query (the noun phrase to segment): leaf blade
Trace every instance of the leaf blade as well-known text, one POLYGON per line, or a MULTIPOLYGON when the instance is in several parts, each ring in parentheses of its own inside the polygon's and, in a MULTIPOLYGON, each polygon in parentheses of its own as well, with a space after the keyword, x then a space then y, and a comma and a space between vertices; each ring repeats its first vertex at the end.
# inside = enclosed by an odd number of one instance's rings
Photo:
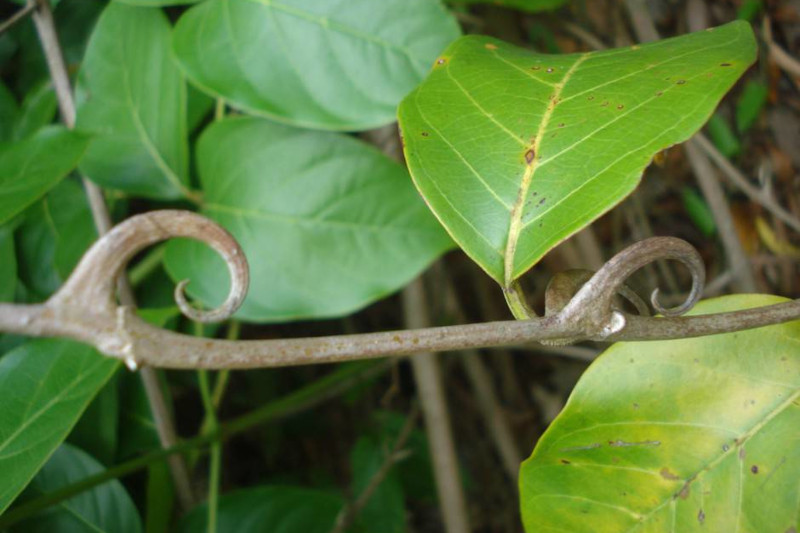
MULTIPOLYGON (((252 282, 249 293, 237 317, 255 321, 282 321, 305 317, 332 317, 353 311, 400 288, 452 244, 429 214, 409 183, 402 167, 360 141, 338 134, 301 130, 253 117, 238 117, 216 122, 205 131, 198 144, 198 165, 205 198, 203 212, 221 223, 239 240, 250 264, 252 282)), ((194 242, 177 241, 167 244, 166 267, 173 279, 192 279, 186 290, 209 306, 222 301, 227 285, 227 272, 214 252, 194 242)))
POLYGON ((525 272, 550 249, 607 211, 635 188, 645 167, 657 152, 690 136, 710 115, 722 95, 755 58, 755 44, 748 24, 735 22, 717 29, 631 48, 569 55, 535 54, 487 37, 467 36, 455 42, 440 56, 427 80, 401 102, 398 115, 404 133, 406 158, 415 184, 454 239, 497 282, 506 286, 525 272))
POLYGON ((4 511, 63 440, 95 394, 119 367, 118 362, 100 355, 89 347, 72 342, 53 340, 39 340, 30 342, 11 351, 0 360, 0 469, 4 474, 0 483, 0 512, 4 511))
POLYGON ((104 9, 89 42, 79 77, 77 128, 93 133, 95 137, 81 165, 81 170, 91 179, 103 186, 158 199, 173 199, 188 195, 188 150, 186 108, 186 86, 182 75, 173 60, 170 48, 172 30, 164 13, 159 9, 129 6, 114 1, 104 9))
POLYGON ((226 0, 211 0, 194 7, 181 17, 176 27, 174 49, 182 68, 195 85, 247 112, 300 127, 346 131, 363 130, 387 124, 394 120, 395 108, 404 95, 418 83, 435 55, 460 34, 457 24, 437 0, 385 0, 377 12, 369 0, 353 0, 346 2, 316 2, 304 0, 230 2, 226 0))
MULTIPOLYGON (((797 518, 800 489, 795 481, 800 470, 800 450, 788 443, 798 435, 800 384, 800 323, 796 322, 761 329, 708 337, 659 342, 617 343, 601 356, 580 381, 566 407, 540 441, 531 457, 523 464, 520 480, 523 520, 528 531, 547 526, 575 531, 595 531, 598 523, 610 531, 658 531, 674 527, 676 531, 734 531, 741 519, 740 530, 785 530, 797 518)), ((693 314, 712 313, 772 304, 786 299, 760 295, 739 295, 701 302, 693 314)))
POLYGON ((19 142, 0 147, 0 224, 7 221, 33 203, 55 186, 76 166, 87 149, 89 138, 82 134, 68 130, 60 126, 53 126, 44 128, 31 137, 19 142))

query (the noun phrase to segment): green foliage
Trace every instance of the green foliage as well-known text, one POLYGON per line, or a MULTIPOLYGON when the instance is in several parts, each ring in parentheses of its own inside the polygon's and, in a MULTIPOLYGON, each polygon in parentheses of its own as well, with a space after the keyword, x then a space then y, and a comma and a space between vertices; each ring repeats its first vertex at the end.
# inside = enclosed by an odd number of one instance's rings
POLYGON ((113 2, 103 12, 92 35, 80 72, 78 128, 94 134, 94 140, 79 167, 87 176, 101 185, 152 198, 177 198, 187 193, 188 163, 186 88, 183 77, 174 61, 170 50, 171 28, 165 15, 158 9, 132 7, 113 2))
MULTIPOLYGON (((273 532, 278 533, 329 533, 344 502, 338 495, 319 490, 282 486, 263 486, 239 491, 222 496, 219 502, 217 530, 222 532, 253 533, 273 532)), ((193 533, 206 530, 207 511, 205 505, 201 505, 188 514, 177 529, 178 532, 193 533)))
POLYGON ((11 139, 13 135, 13 127, 18 115, 18 108, 16 100, 11 92, 1 81, 0 84, 0 142, 7 141, 11 139))
POLYGON ((523 274, 549 250, 617 204, 637 186, 644 169, 658 151, 688 138, 706 121, 723 95, 755 58, 755 43, 749 23, 735 22, 718 28, 632 48, 580 54, 552 56, 532 53, 488 37, 468 36, 456 41, 439 57, 430 76, 400 104, 399 117, 405 140, 406 157, 415 184, 456 242, 496 281, 506 286, 523 274))
POLYGON ((762 82, 752 80, 745 84, 744 89, 737 102, 736 107, 736 124, 738 131, 743 132, 747 131, 755 122, 758 118, 767 102, 768 92, 768 87, 762 82))
POLYGON ((108 380, 119 366, 119 362, 102 356, 92 349, 78 343, 56 340, 35 340, 7 353, 0 361, 0 435, 0 469, 3 473, 0 489, 0 514, 4 510, 31 479, 67 435, 94 396, 108 380))
POLYGON ((56 114, 57 104, 55 93, 49 80, 46 80, 31 89, 25 97, 22 103, 19 113, 14 124, 14 140, 23 139, 34 134, 42 128, 51 122, 56 114))
POLYGON ((0 223, 6 222, 42 196, 62 179, 75 167, 87 148, 89 140, 87 136, 66 129, 60 126, 52 126, 41 130, 31 137, 17 143, 0 145, 0 223))
POLYGON ((739 154, 741 150, 741 144, 738 138, 728 123, 727 120, 718 113, 715 113, 708 121, 707 126, 708 132, 712 141, 718 150, 724 155, 729 158, 739 154))
MULTIPOLYGON (((551 530, 576 532, 659 531, 791 531, 798 519, 800 448, 797 444, 800 413, 800 322, 702 338, 642 343, 618 343, 606 351, 581 378, 566 407, 539 441, 531 457, 522 466, 520 477, 522 515, 527 532, 551 530)), ((768 296, 744 295, 724 297, 700 303, 692 314, 716 313, 773 304, 786 299, 768 296)))
POLYGON ((694 224, 702 233, 705 237, 711 237, 716 231, 716 224, 711 209, 703 198, 695 189, 688 187, 684 187, 681 191, 681 195, 684 207, 689 217, 694 224))
MULTIPOLYGON (((7 84, 0 88, 0 301, 39 302, 58 289, 97 234, 79 177, 83 174, 106 189, 119 221, 130 203, 134 212, 165 207, 194 208, 224 225, 241 242, 251 267, 252 285, 238 317, 251 323, 342 317, 398 290, 454 244, 447 232, 498 282, 508 285, 551 248, 611 208, 634 188, 654 153, 694 133, 755 56, 752 33, 744 23, 639 47, 576 55, 539 55, 487 37, 460 37, 457 19, 437 0, 350 0, 330 3, 311 0, 72 0, 52 3, 69 71, 76 74, 77 132, 52 125, 57 103, 34 29, 28 20, 0 37, 0 61, 7 84), (400 113, 408 159, 421 200, 405 168, 349 132, 391 124, 402 98, 400 113)), ((777 413, 779 384, 798 374, 794 359, 775 360, 799 332, 789 326, 758 335, 688 341, 680 351, 663 342, 646 345, 658 358, 627 354, 638 346, 615 346, 589 372, 569 406, 523 469, 523 495, 546 489, 581 505, 559 528, 601 528, 629 518, 657 499, 691 530, 701 505, 706 527, 726 518, 719 499, 742 466, 743 530, 765 522, 756 507, 784 521, 797 501, 795 452, 779 444, 792 438, 786 418, 797 415, 794 404, 777 413), (572 479, 555 442, 565 429, 597 440, 602 446, 570 453, 605 459, 604 486, 589 476, 572 479), (640 422, 652 414, 680 424, 691 419, 726 430, 712 435, 705 426, 651 428, 640 422), (655 474, 618 467, 614 459, 641 463, 655 474), (622 418, 626 432, 605 435, 602 428, 622 418), (737 446, 730 431, 749 432, 744 446, 737 446), (617 498, 599 508, 581 498, 617 498), (658 402, 629 398, 658 390, 658 402), (694 487, 713 481, 712 497, 694 487), (617 445, 659 440, 659 446, 617 445), (759 348, 779 346, 775 356, 759 348), (629 496, 618 496, 630 479, 629 496), (717 388, 720 373, 730 378, 717 388)), ((55 340, 27 341, 5 336, 1 348, 22 344, 0 358, 0 516, 25 487, 21 504, 161 447, 140 376, 128 373, 112 379, 118 364, 79 344, 55 340)), ((273 482, 221 495, 217 531, 329 532, 345 505, 339 481, 354 498, 362 494, 386 460, 406 419, 398 413, 379 411, 364 419, 378 422, 346 436, 351 468, 314 463, 305 474, 279 473, 296 485, 273 482)), ((426 433, 416 428, 402 449, 406 456, 392 468, 353 522, 353 533, 401 533, 410 529, 405 504, 437 505, 426 433)), ((189 292, 207 308, 220 303, 228 289, 227 271, 216 253, 195 242, 175 241, 140 262, 139 305, 172 306, 171 280, 190 279, 189 292)), ((15 525, 12 531, 142 531, 142 517, 121 483, 113 481, 74 496, 15 525)), ((249 411, 238 423, 277 418, 326 396, 359 373, 355 363, 285 399, 274 400, 278 390, 295 387, 274 371, 233 376, 225 408, 249 411)), ((157 461, 132 483, 148 531, 206 529, 208 508, 200 505, 178 520, 167 464, 157 461)), ((339 423, 313 424, 315 413, 265 430, 257 445, 268 462, 282 462, 289 438, 316 447, 339 423)), ((763 108, 766 87, 752 83, 742 93, 735 118, 740 133, 750 127, 763 108)), ((193 377, 175 372, 159 378, 171 410, 172 391, 182 407, 198 401, 193 377)), ((546 17, 525 22, 531 40, 554 52, 558 45, 546 17)), ((522 510, 530 531, 544 501, 548 520, 564 516, 546 495, 525 500, 522 510)), ((528 12, 558 9, 566 0, 492 0, 493 4, 528 12)), ((140 311, 145 319, 172 330, 183 326, 174 306, 140 311)), ((374 375, 347 408, 354 408, 373 395, 374 375)), ((685 202, 698 224, 709 217, 693 197, 685 202)), ((181 432, 201 425, 190 416, 181 419, 181 432)))
MULTIPOLYGON (((389 471, 382 482, 374 490, 369 500, 359 514, 359 521, 362 525, 364 533, 405 533, 407 530, 404 492, 398 472, 399 466, 389 471)), ((377 439, 366 436, 357 441, 350 455, 352 474, 352 489, 355 495, 361 495, 387 460, 392 450, 393 443, 389 442, 382 443, 377 439)))
POLYGON ((566 4, 568 0, 451 0, 455 4, 464 4, 485 3, 533 13, 552 10, 556 9, 566 4))
MULTIPOLYGON (((233 118, 215 123, 204 132, 198 143, 198 168, 204 196, 203 212, 231 231, 243 247, 250 266, 252 280, 250 291, 237 317, 255 321, 272 321, 343 315, 390 293, 406 283, 450 245, 450 240, 418 198, 404 169, 368 145, 340 134, 302 130, 256 118, 233 118)), ((188 291, 210 307, 222 301, 227 291, 227 271, 218 255, 209 248, 191 241, 172 241, 167 248, 166 265, 174 279, 192 279, 188 291)))
POLYGON ((33 293, 37 299, 46 297, 56 290, 67 277, 97 235, 83 189, 78 183, 70 180, 63 180, 46 197, 26 211, 18 236, 20 271, 20 278, 33 293))
POLYGON ((7 228, 0 227, 0 302, 9 302, 13 300, 17 282, 17 264, 14 245, 13 233, 7 228))
MULTIPOLYGON (((138 533, 142 531, 141 521, 136 507, 120 481, 114 480, 103 485, 93 488, 40 513, 12 528, 12 532, 34 533, 107 531, 117 533, 138 533)), ((77 482, 89 476, 103 471, 103 465, 82 450, 66 444, 59 447, 33 480, 26 491, 28 496, 50 492, 77 482)))
POLYGON ((346 4, 313 0, 257 1, 208 0, 185 12, 176 26, 174 42, 175 53, 187 75, 197 86, 242 110, 302 127, 337 130, 363 130, 390 123, 394 120, 396 106, 405 94, 419 83, 438 53, 460 33, 455 21, 435 0, 382 0, 378 10, 372 0, 349 0, 346 4))

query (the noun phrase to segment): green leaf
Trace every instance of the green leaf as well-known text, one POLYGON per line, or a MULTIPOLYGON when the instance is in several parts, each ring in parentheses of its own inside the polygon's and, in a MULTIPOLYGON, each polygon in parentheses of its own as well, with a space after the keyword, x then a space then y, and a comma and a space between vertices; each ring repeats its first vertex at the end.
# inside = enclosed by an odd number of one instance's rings
POLYGON ((762 0, 744 0, 739 7, 737 11, 737 18, 741 20, 752 21, 764 8, 762 0))
POLYGON ((479 3, 497 5, 505 7, 533 13, 554 10, 566 4, 568 0, 453 0, 452 4, 475 4, 479 3))
POLYGON ((112 0, 115 2, 134 6, 149 7, 154 7, 169 6, 191 4, 197 3, 202 0, 112 0))
POLYGON ((21 142, 0 145, 0 223, 4 223, 33 203, 61 180, 76 166, 86 150, 89 141, 88 137, 60 126, 52 126, 41 130, 33 136, 21 142))
POLYGON ((739 154, 741 151, 741 145, 738 138, 726 120, 719 113, 715 113, 709 120, 707 124, 707 129, 713 143, 722 154, 729 158, 739 154))
POLYGON ((1 80, 0 82, 0 142, 11 140, 13 133, 13 126, 17 118, 19 112, 17 103, 14 96, 1 80))
POLYGON ((711 210, 704 198, 691 187, 685 186, 681 189, 681 194, 685 210, 694 224, 706 238, 713 236, 716 231, 716 224, 711 210))
MULTIPOLYGON (((137 533, 142 531, 141 520, 135 505, 119 480, 112 480, 73 497, 45 510, 14 527, 11 531, 28 533, 73 532, 96 532, 103 531, 119 533, 137 533)), ((52 456, 32 482, 29 488, 32 492, 45 493, 76 483, 85 478, 103 471, 103 466, 87 453, 80 449, 64 443, 52 456)))
MULTIPOLYGON (((397 466, 400 479, 406 495, 410 498, 432 505, 436 505, 438 497, 435 480, 433 474, 433 466, 430 454, 430 445, 426 433, 420 429, 413 429, 406 444, 403 449, 411 454, 397 466)), ((388 411, 378 411, 375 416, 381 427, 381 432, 379 436, 386 445, 392 446, 399 436, 408 418, 396 412, 388 411)), ((466 479, 467 472, 462 469, 462 479, 466 479)))
POLYGON ((91 400, 119 367, 119 362, 102 356, 91 348, 74 342, 47 339, 32 341, 6 354, 0 361, 0 473, 0 514, 4 511, 65 438, 91 400))
MULTIPOLYGON (((318 490, 285 486, 263 486, 239 491, 222 496, 219 501, 217 530, 221 532, 252 533, 274 532, 279 533, 328 533, 333 526, 337 516, 344 503, 338 495, 318 490)), ((207 509, 206 505, 201 505, 192 510, 182 521, 176 531, 190 533, 206 530, 207 509)))
MULTIPOLYGON (((358 521, 362 526, 365 533, 403 533, 407 530, 405 505, 403 489, 398 474, 398 469, 402 467, 402 463, 394 466, 374 491, 367 503, 358 515, 358 521)), ((365 436, 360 438, 355 444, 350 456, 353 480, 352 485, 353 494, 357 497, 361 495, 370 484, 387 459, 393 443, 383 446, 377 439, 365 436)))
POLYGON ((79 104, 77 128, 94 133, 95 137, 80 167, 85 174, 100 185, 154 198, 171 199, 187 194, 188 170, 188 155, 185 81, 173 60, 170 48, 171 30, 168 20, 161 10, 112 3, 104 10, 91 37, 79 77, 78 94, 79 104))
MULTIPOLYGON (((329 317, 347 314, 402 287, 452 244, 417 196, 403 168, 364 143, 340 134, 301 130, 257 118, 239 117, 213 123, 198 140, 198 169, 204 194, 203 213, 217 220, 235 236, 243 248, 251 268, 251 290, 237 316, 251 321, 279 321, 307 317, 329 317)), ((220 257, 211 249, 194 241, 170 241, 164 263, 173 280, 189 279, 188 292, 210 307, 221 302, 228 290, 228 275, 220 257)))
POLYGON ((32 291, 42 298, 47 297, 59 287, 72 271, 83 254, 97 237, 96 231, 83 188, 77 182, 67 179, 58 184, 45 198, 26 212, 24 221, 17 235, 20 267, 20 278, 32 291))
POLYGON ((47 195, 43 201, 44 216, 55 242, 53 265, 60 278, 64 280, 69 276, 85 252, 97 237, 97 231, 94 224, 92 214, 83 187, 76 181, 67 180, 63 182, 47 195))
POLYGON ((53 121, 57 110, 57 100, 50 80, 45 80, 37 85, 26 95, 21 107, 19 115, 14 126, 14 139, 17 140, 23 139, 33 134, 53 121))
POLYGON ((174 511, 175 495, 169 468, 167 462, 157 462, 149 465, 147 471, 146 505, 145 530, 149 532, 168 532, 174 511))
POLYGON ((175 27, 174 50, 190 81, 209 92, 223 97, 234 107, 298 126, 337 130, 363 130, 394 122, 395 109, 401 98, 419 83, 437 54, 460 33, 456 22, 436 0, 382 0, 378 10, 373 0, 350 0, 346 2, 320 2, 313 0, 248 0, 242 1, 208 0, 184 13, 175 27))
POLYGON ((92 400, 79 420, 67 438, 67 442, 85 451, 104 465, 111 466, 115 461, 118 444, 119 409, 119 394, 118 379, 114 378, 108 381, 92 400))
MULTIPOLYGON (((800 431, 800 321, 736 333, 690 339, 615 344, 593 363, 580 380, 565 408, 540 440, 531 457, 523 463, 520 476, 522 518, 527 531, 611 532, 794 531, 800 515, 800 431)), ((722 297, 699 304, 692 314, 705 314, 762 306, 787 300, 762 294, 722 297)))
POLYGON ((215 99, 197 89, 193 86, 189 85, 187 88, 187 128, 190 133, 199 127, 205 118, 214 107, 215 103, 215 99))
POLYGON ((13 302, 17 282, 17 263, 14 245, 13 232, 8 227, 0 227, 0 302, 13 302))
MULTIPOLYGON (((57 33, 66 65, 69 71, 76 71, 82 60, 90 34, 107 0, 73 0, 54 3, 53 17, 55 21, 57 33)), ((49 74, 40 42, 32 21, 28 20, 20 24, 18 28, 12 29, 20 44, 15 73, 16 90, 21 94, 26 94, 44 79, 49 79, 49 74)))
POLYGON ((749 81, 746 85, 736 104, 736 124, 738 131, 743 132, 747 131, 756 121, 767 103, 768 93, 768 87, 763 83, 759 81, 749 81))
POLYGON ((119 444, 117 452, 119 459, 128 459, 140 453, 156 449, 160 447, 157 427, 153 419, 152 411, 140 376, 132 373, 122 373, 119 378, 119 396, 120 400, 118 429, 119 435, 117 440, 119 444))
POLYGON ((718 28, 631 48, 569 55, 540 55, 488 37, 468 36, 454 42, 438 60, 427 80, 401 102, 399 117, 404 134, 406 158, 414 181, 434 212, 458 243, 489 275, 505 286, 523 274, 548 251, 613 207, 634 189, 655 153, 690 137, 709 117, 722 96, 755 58, 755 43, 749 23, 735 22, 718 28))

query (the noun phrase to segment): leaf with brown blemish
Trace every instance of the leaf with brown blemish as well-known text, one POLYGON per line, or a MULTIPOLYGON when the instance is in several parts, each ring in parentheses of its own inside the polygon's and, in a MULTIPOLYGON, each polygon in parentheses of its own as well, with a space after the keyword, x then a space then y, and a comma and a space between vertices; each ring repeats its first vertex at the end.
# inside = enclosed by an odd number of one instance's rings
MULTIPOLYGON (((540 439, 531 457, 523 464, 520 475, 521 507, 526 531, 613 532, 707 532, 784 531, 795 525, 800 512, 800 385, 800 321, 750 331, 692 339, 616 344, 599 357, 580 380, 564 410, 540 439), (743 399, 756 399, 755 403, 742 410, 743 399), (628 362, 636 356, 635 366, 628 362)), ((741 295, 700 302, 692 314, 723 312, 786 301, 773 296, 741 295)))
POLYGON ((636 187, 646 166, 659 151, 687 139, 705 123, 723 96, 755 58, 756 46, 749 23, 735 22, 718 28, 633 48, 567 55, 537 54, 488 37, 468 36, 455 41, 435 64, 427 79, 404 99, 397 114, 406 137, 405 154, 414 182, 442 224, 467 254, 498 282, 507 286, 534 265, 545 253, 616 205, 636 187), (546 206, 527 203, 535 192, 550 198, 546 206))

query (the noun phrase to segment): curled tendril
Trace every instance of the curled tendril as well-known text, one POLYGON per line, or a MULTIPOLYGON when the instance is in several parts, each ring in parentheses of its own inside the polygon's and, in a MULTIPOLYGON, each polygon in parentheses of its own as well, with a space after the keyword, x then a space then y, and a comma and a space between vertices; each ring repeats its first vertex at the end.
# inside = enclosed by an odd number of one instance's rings
MULTIPOLYGON (((583 269, 570 269, 556 274, 551 279, 545 291, 545 316, 554 316, 564 308, 581 287, 591 279, 596 272, 583 269)), ((632 289, 623 283, 619 288, 617 294, 629 302, 636 310, 640 316, 650 316, 650 311, 644 300, 632 289)))
POLYGON ((595 325, 609 323, 613 317, 613 296, 620 291, 626 280, 635 272, 648 264, 661 259, 670 259, 679 261, 688 268, 692 277, 692 287, 685 301, 679 306, 672 308, 666 308, 657 300, 658 290, 654 291, 651 301, 655 309, 666 316, 676 316, 684 313, 691 309, 701 296, 705 279, 705 268, 698 252, 688 242, 672 237, 655 237, 633 244, 613 257, 579 290, 562 311, 563 319, 587 319, 595 325))
POLYGON ((189 280, 182 280, 175 288, 175 300, 182 313, 189 318, 201 322, 221 321, 227 319, 241 306, 249 286, 249 269, 244 253, 232 235, 210 219, 191 212, 174 210, 160 210, 137 215, 116 226, 95 243, 85 255, 69 279, 53 299, 57 303, 79 298, 84 302, 110 309, 115 307, 115 294, 116 280, 131 258, 144 248, 160 241, 178 237, 191 238, 206 243, 217 251, 226 262, 231 277, 231 286, 226 300, 216 309, 203 311, 192 308, 187 301, 183 291, 189 280))

